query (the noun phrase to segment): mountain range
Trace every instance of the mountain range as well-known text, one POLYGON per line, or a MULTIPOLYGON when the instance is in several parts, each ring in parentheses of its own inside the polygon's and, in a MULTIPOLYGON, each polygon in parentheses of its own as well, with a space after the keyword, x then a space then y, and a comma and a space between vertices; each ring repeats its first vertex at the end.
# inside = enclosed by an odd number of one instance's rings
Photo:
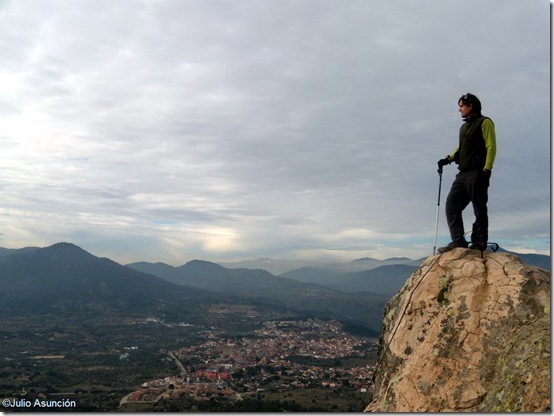
POLYGON ((350 272, 341 272, 345 270, 357 269, 361 266, 351 267, 347 264, 342 267, 330 266, 326 267, 304 267, 276 276, 263 269, 227 268, 215 263, 197 260, 193 260, 179 267, 175 267, 162 263, 141 262, 128 264, 127 267, 157 276, 171 282, 203 289, 243 296, 270 299, 300 298, 337 296, 342 292, 353 293, 368 292, 378 295, 392 297, 403 285, 406 280, 417 267, 409 264, 414 261, 397 264, 389 264, 378 266, 374 263, 365 270, 350 272))
POLYGON ((109 259, 97 257, 75 245, 68 243, 60 243, 44 248, 0 249, 0 292, 2 296, 2 318, 33 316, 66 316, 72 319, 122 319, 130 317, 152 318, 168 322, 185 321, 208 327, 215 325, 230 326, 225 320, 240 319, 240 314, 213 314, 222 305, 247 305, 261 317, 277 316, 300 317, 316 317, 339 320, 361 328, 366 334, 377 335, 382 317, 382 311, 388 297, 370 293, 350 294, 321 285, 274 276, 263 270, 231 270, 213 263, 196 260, 174 270, 170 266, 154 265, 154 269, 166 269, 175 274, 185 273, 189 281, 172 282, 175 278, 161 278, 150 271, 145 272, 119 264, 109 259))
POLYGON ((417 266, 425 259, 423 258, 415 260, 404 257, 394 257, 382 260, 367 257, 348 261, 317 261, 295 260, 277 259, 265 258, 236 262, 218 263, 227 268, 234 269, 238 268, 259 269, 266 270, 275 275, 284 276, 289 272, 304 268, 331 271, 338 274, 368 270, 385 265, 405 264, 417 266))
POLYGON ((384 305, 390 296, 361 290, 356 293, 348 293, 325 285, 308 282, 303 282, 285 277, 276 276, 262 269, 229 269, 214 263, 198 260, 194 260, 178 267, 173 267, 163 263, 151 263, 143 262, 128 264, 127 267, 156 276, 176 284, 237 296, 244 299, 255 300, 281 306, 297 312, 307 313, 322 317, 336 319, 349 322, 369 328, 373 331, 377 331, 380 327, 384 305))
POLYGON ((32 248, 8 251, 4 249, 0 253, 0 291, 2 295, 2 315, 33 313, 47 314, 66 313, 90 315, 119 316, 137 313, 151 315, 170 314, 175 320, 188 318, 192 315, 199 317, 203 316, 207 305, 203 300, 213 297, 213 293, 206 292, 196 288, 179 286, 150 275, 128 268, 106 258, 99 258, 72 244, 66 243, 60 243, 44 248, 32 248))
MULTIPOLYGON (((388 259, 383 261, 367 258, 348 263, 313 267, 301 267, 278 276, 262 269, 230 268, 211 262, 194 260, 178 267, 160 263, 137 262, 124 266, 106 258, 99 258, 71 243, 59 243, 46 248, 32 247, 17 249, 0 248, 0 290, 3 295, 2 304, 3 313, 47 313, 68 312, 107 316, 137 314, 162 317, 173 320, 192 319, 206 321, 209 308, 215 304, 247 304, 293 314, 334 319, 360 326, 375 334, 380 330, 384 305, 404 284, 420 261, 403 258, 388 259)), ((550 257, 538 255, 519 255, 534 265, 550 267, 550 257)))

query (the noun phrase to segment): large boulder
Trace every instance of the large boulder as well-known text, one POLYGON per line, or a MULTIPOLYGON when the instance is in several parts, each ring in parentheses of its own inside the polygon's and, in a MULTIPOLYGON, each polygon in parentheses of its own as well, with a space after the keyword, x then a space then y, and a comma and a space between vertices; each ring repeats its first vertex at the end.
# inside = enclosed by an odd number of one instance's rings
POLYGON ((526 265, 517 256, 506 253, 481 253, 475 250, 457 249, 450 252, 430 257, 412 275, 398 294, 390 300, 386 307, 380 341, 379 362, 375 370, 373 399, 365 411, 383 412, 550 412, 550 273, 542 269, 526 265))

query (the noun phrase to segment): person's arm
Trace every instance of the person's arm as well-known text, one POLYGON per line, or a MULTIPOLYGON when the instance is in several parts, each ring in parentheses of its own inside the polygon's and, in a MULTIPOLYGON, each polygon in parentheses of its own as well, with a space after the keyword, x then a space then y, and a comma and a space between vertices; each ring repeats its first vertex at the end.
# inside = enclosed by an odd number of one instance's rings
POLYGON ((484 169, 490 171, 492 171, 493 166, 496 154, 496 141, 495 130, 493 122, 489 119, 485 119, 481 126, 486 148, 487 150, 487 154, 484 169))
POLYGON ((449 155, 448 154, 448 159, 449 157, 450 161, 454 161, 457 153, 458 153, 459 149, 459 146, 457 146, 453 152, 449 155))

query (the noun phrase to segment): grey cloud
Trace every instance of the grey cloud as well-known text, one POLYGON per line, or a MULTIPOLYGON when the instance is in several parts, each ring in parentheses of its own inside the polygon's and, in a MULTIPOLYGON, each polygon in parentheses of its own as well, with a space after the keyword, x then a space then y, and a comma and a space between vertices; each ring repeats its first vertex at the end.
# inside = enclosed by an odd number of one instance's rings
MULTIPOLYGON (((279 256, 334 252, 347 257, 425 250, 425 239, 432 243, 437 186, 436 161, 454 148, 460 123, 456 99, 469 90, 477 93, 497 127, 499 151, 491 189, 491 215, 510 222, 531 202, 538 211, 512 228, 498 223, 498 231, 509 246, 511 236, 532 229, 527 240, 543 239, 540 229, 549 227, 548 218, 539 214, 550 207, 549 173, 549 23, 546 4, 536 1, 443 2, 438 0, 410 1, 226 1, 222 0, 141 2, 82 1, 65 3, 49 2, 2 3, 0 44, 8 45, 0 74, 10 105, 1 124, 7 157, 0 159, 3 170, 0 179, 12 212, 21 212, 23 217, 55 213, 62 236, 64 218, 80 217, 68 233, 108 252, 110 244, 94 244, 94 239, 109 240, 108 227, 96 227, 113 221, 114 248, 127 247, 131 253, 138 233, 137 260, 151 241, 160 258, 191 257, 205 258, 279 256), (15 29, 25 22, 26 32, 15 29)), ((3 234, 0 244, 16 246, 58 240, 50 228, 32 234, 40 242, 3 234)), ((451 166, 443 179, 444 195, 456 170, 451 166)), ((442 218, 440 236, 447 238, 446 226, 442 218)), ((35 224, 20 222, 21 231, 35 224)))

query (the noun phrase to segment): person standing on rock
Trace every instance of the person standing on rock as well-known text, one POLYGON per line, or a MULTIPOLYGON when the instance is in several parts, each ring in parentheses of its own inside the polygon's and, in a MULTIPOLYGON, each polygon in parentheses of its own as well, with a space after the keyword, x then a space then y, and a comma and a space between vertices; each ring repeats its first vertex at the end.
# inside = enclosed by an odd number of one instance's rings
POLYGON ((459 134, 459 143, 453 153, 438 161, 439 170, 453 161, 458 164, 459 172, 456 176, 446 201, 445 213, 452 241, 447 246, 438 248, 439 253, 443 253, 459 247, 484 251, 487 247, 488 235, 488 214, 487 210, 488 190, 492 170, 496 154, 496 138, 494 125, 491 119, 481 114, 481 101, 474 95, 469 93, 462 96, 458 101, 459 111, 465 123, 461 126, 459 134), (462 213, 471 201, 475 216, 475 221, 473 225, 470 244, 465 240, 462 213))

